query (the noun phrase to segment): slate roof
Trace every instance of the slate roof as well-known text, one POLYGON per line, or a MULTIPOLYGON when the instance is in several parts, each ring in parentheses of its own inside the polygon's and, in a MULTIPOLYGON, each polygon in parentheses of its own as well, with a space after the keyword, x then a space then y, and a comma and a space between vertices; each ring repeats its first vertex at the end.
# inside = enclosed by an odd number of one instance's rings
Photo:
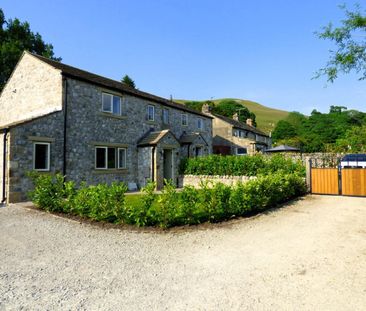
POLYGON ((166 134, 170 133, 173 135, 174 139, 175 137, 168 128, 167 130, 149 132, 149 133, 140 139, 137 144, 140 147, 149 146, 153 146, 157 144, 166 134))
POLYGON ((207 143, 200 133, 195 132, 197 133, 191 132, 193 133, 188 133, 182 134, 181 138, 180 136, 179 142, 182 144, 189 144, 193 143, 200 135, 202 138, 202 139, 206 144, 207 146, 207 143))
POLYGON ((101 86, 121 92, 134 96, 162 104, 166 106, 194 114, 211 119, 211 117, 196 110, 187 107, 182 104, 179 104, 164 98, 147 93, 130 87, 118 81, 114 80, 85 71, 50 59, 39 55, 27 52, 42 61, 48 64, 57 69, 61 70, 62 74, 68 77, 73 78, 84 81, 101 86))
POLYGON ((300 149, 290 146, 286 145, 285 145, 281 145, 270 149, 267 149, 266 152, 285 152, 300 151, 300 149))
POLYGON ((253 132, 260 135, 264 136, 269 137, 269 136, 260 130, 247 124, 240 122, 228 117, 213 113, 212 114, 212 115, 232 125, 236 128, 237 128, 253 132))

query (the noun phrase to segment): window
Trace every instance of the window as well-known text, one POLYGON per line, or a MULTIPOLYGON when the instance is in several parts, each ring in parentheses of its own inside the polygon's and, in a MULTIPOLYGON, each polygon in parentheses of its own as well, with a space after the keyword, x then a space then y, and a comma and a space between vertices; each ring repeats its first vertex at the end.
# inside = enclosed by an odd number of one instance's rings
POLYGON ((167 109, 163 109, 163 123, 165 124, 169 124, 169 110, 167 109))
POLYGON ((99 146, 95 148, 95 168, 98 169, 122 169, 126 168, 126 148, 122 148, 108 147, 99 146))
POLYGON ((150 121, 154 121, 155 119, 155 107, 151 105, 148 105, 147 110, 147 120, 150 121))
POLYGON ((50 169, 50 143, 36 142, 34 143, 33 158, 33 168, 38 171, 49 171, 50 169))
POLYGON ((127 168, 126 167, 126 148, 118 148, 118 168, 121 169, 127 168))
POLYGON ((239 155, 247 155, 247 148, 237 148, 236 150, 236 154, 239 155))
POLYGON ((121 97, 106 93, 102 93, 102 111, 118 115, 120 115, 122 114, 121 107, 121 97))
POLYGON ((203 130, 203 120, 200 118, 198 118, 197 121, 197 127, 199 130, 203 130))
POLYGON ((187 122, 188 124, 187 119, 187 114, 182 114, 181 117, 181 123, 183 126, 187 126, 187 122))

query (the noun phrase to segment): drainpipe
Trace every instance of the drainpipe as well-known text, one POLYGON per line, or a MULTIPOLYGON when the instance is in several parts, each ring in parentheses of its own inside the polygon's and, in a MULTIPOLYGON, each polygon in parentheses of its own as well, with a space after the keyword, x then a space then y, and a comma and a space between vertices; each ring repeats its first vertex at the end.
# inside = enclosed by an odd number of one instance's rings
POLYGON ((155 180, 155 157, 154 159, 156 147, 154 145, 152 148, 152 156, 151 160, 152 166, 152 175, 151 173, 152 180, 150 181, 154 182, 155 180))
POLYGON ((66 150, 67 142, 67 110, 68 104, 67 106, 68 91, 68 87, 67 78, 64 78, 65 89, 64 108, 64 119, 63 138, 63 167, 62 171, 65 181, 66 175, 67 166, 66 161, 66 156, 67 148, 66 150))
POLYGON ((3 136, 4 134, 3 141, 3 169, 2 176, 3 174, 2 187, 2 197, 1 204, 3 204, 5 203, 7 198, 6 197, 6 159, 7 149, 6 151, 7 143, 7 139, 8 129, 4 129, 3 136))

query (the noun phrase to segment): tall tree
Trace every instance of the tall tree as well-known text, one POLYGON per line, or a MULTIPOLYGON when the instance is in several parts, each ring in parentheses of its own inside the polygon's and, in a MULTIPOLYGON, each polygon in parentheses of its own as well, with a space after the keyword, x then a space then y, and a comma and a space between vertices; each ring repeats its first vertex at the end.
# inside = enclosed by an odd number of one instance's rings
POLYGON ((336 45, 336 50, 330 52, 330 57, 325 67, 321 69, 316 73, 316 77, 325 76, 327 77, 328 82, 332 82, 337 78, 339 73, 343 73, 347 74, 353 71, 359 75, 359 80, 366 79, 366 16, 365 12, 361 10, 360 6, 356 6, 354 11, 348 11, 344 5, 340 7, 344 10, 345 15, 345 19, 341 21, 341 27, 334 27, 332 23, 328 24, 328 26, 324 27, 322 32, 317 34, 319 38, 332 41, 336 45))
POLYGON ((54 56, 53 48, 52 44, 45 43, 39 33, 34 33, 30 30, 30 26, 28 22, 22 22, 16 18, 14 20, 10 19, 6 21, 3 10, 0 7, 0 91, 2 90, 16 64, 24 50, 59 61, 62 59, 54 56))
POLYGON ((252 112, 251 112, 244 106, 240 103, 233 99, 222 99, 218 104, 213 107, 212 112, 217 113, 231 118, 235 113, 238 113, 239 120, 244 123, 245 123, 248 118, 252 119, 253 125, 256 126, 256 115, 252 112))
POLYGON ((125 75, 121 80, 121 82, 125 84, 130 87, 135 89, 136 87, 134 80, 133 80, 127 75, 125 75))

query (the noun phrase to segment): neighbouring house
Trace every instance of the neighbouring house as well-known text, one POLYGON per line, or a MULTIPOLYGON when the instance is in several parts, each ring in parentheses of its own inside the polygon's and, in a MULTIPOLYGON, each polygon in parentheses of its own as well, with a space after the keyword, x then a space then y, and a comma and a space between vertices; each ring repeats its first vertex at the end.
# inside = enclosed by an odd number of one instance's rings
POLYGON ((213 122, 213 154, 232 155, 252 155, 258 152, 263 152, 269 148, 271 148, 271 138, 266 134, 253 126, 251 119, 247 119, 245 123, 239 121, 238 113, 233 114, 233 118, 231 118, 211 112, 209 105, 205 104, 202 108, 202 112, 213 118, 212 122, 213 122))
POLYGON ((157 187, 162 188, 165 178, 177 183, 179 161, 186 156, 199 156, 212 153, 212 117, 163 98, 131 88, 117 81, 100 76, 33 54, 24 52, 0 96, 0 184, 0 197, 1 201, 14 202, 26 200, 26 193, 33 187, 26 173, 33 170, 45 173, 60 173, 79 184, 84 181, 88 184, 109 183, 116 181, 126 182, 132 188, 144 186, 149 179, 157 182, 157 187))

